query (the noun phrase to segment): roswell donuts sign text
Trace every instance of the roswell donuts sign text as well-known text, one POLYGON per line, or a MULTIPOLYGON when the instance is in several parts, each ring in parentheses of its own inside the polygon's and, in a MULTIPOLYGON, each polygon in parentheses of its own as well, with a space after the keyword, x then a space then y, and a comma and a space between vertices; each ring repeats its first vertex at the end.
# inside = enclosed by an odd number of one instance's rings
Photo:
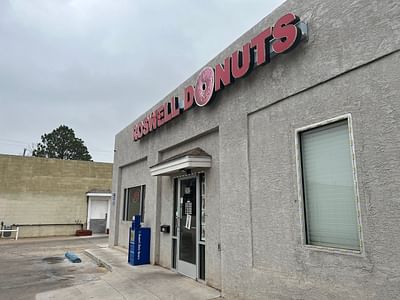
POLYGON ((268 27, 248 42, 242 46, 242 50, 237 50, 224 60, 224 64, 217 64, 214 68, 210 67, 206 67, 200 71, 195 86, 189 85, 184 90, 183 102, 177 97, 173 97, 155 109, 142 120, 135 124, 133 130, 133 139, 136 141, 153 131, 167 123, 192 107, 195 103, 199 106, 204 106, 212 99, 215 94, 223 88, 233 83, 235 80, 245 76, 254 68, 269 62, 272 57, 287 52, 296 47, 300 40, 306 35, 307 27, 296 15, 289 13, 280 18, 273 27, 268 27))

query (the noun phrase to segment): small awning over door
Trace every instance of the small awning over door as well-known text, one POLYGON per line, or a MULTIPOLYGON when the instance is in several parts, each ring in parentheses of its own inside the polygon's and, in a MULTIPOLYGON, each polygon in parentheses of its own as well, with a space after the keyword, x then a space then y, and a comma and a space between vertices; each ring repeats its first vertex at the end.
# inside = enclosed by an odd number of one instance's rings
POLYGON ((150 172, 152 176, 170 176, 174 175, 185 174, 189 172, 192 173, 206 169, 211 167, 211 156, 200 148, 195 148, 172 157, 164 160, 159 163, 155 165, 150 167, 150 172))

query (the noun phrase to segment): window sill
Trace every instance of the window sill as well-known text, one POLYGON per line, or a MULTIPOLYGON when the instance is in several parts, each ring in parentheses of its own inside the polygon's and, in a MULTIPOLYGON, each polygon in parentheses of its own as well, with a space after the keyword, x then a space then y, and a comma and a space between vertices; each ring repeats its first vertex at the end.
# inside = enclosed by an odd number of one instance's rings
POLYGON ((310 245, 306 244, 302 246, 304 247, 304 248, 311 251, 317 251, 334 254, 340 254, 354 256, 359 257, 363 257, 363 253, 362 250, 353 250, 337 248, 333 248, 324 246, 310 245))

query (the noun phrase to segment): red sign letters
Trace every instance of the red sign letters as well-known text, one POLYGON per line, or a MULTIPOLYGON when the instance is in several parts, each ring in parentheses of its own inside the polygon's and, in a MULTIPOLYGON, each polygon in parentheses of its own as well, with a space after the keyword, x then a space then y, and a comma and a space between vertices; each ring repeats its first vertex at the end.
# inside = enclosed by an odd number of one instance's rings
POLYGON ((217 64, 214 68, 210 67, 206 67, 200 71, 195 86, 189 85, 184 90, 184 96, 181 102, 178 97, 173 97, 155 109, 142 120, 135 124, 133 128, 133 139, 136 141, 177 117, 192 107, 196 102, 197 106, 204 106, 214 97, 217 92, 231 84, 237 79, 241 78, 250 73, 253 68, 260 66, 269 62, 271 57, 277 55, 287 52, 296 47, 302 36, 301 29, 297 25, 300 20, 296 15, 289 13, 280 18, 273 27, 268 27, 248 42, 242 46, 242 49, 236 51, 224 60, 223 64, 217 64))

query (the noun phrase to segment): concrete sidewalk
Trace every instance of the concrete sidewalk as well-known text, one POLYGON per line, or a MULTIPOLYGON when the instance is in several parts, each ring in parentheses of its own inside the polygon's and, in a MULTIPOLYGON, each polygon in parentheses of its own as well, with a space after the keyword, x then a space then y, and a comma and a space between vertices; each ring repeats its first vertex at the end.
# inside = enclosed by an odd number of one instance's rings
POLYGON ((41 293, 36 296, 37 300, 48 299, 134 299, 158 300, 162 299, 203 300, 220 298, 220 292, 186 277, 161 267, 152 265, 136 266, 132 266, 127 263, 127 252, 120 249, 112 248, 103 248, 86 250, 86 254, 91 257, 99 264, 111 271, 102 276, 100 280, 58 290, 41 293))

